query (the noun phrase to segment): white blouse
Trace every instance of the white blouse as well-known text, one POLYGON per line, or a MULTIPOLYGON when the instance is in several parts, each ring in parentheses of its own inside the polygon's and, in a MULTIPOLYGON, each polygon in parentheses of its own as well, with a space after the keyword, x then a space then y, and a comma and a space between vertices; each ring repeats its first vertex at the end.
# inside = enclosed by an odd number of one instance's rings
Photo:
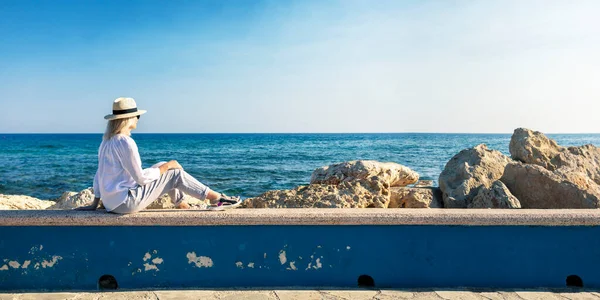
POLYGON ((135 142, 131 137, 122 134, 118 134, 110 139, 101 143, 98 153, 98 169, 94 179, 93 188, 95 196, 102 199, 102 202, 107 211, 111 211, 127 200, 129 190, 156 180, 160 177, 160 170, 157 168, 152 168, 142 169, 142 165, 137 146, 135 142))

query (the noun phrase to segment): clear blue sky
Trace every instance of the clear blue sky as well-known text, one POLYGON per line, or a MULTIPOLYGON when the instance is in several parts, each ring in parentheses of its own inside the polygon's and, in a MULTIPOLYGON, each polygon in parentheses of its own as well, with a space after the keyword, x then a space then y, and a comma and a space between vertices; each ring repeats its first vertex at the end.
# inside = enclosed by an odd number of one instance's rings
POLYGON ((550 133, 573 133, 600 132, 600 1, 507 0, 455 1, 355 1, 351 0, 195 1, 54 1, 0 0, 0 132, 102 132, 105 126, 104 115, 110 113, 112 100, 121 96, 134 97, 140 108, 150 111, 141 120, 137 132, 510 132, 517 127, 526 127, 550 133))

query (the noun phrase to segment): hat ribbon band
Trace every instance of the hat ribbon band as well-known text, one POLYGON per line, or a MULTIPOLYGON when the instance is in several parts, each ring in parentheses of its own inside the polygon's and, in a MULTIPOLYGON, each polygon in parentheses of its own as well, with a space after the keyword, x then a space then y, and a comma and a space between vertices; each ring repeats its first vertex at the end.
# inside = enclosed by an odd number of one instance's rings
POLYGON ((113 115, 118 115, 130 113, 136 112, 139 110, 136 108, 131 108, 133 109, 119 110, 113 110, 113 115))

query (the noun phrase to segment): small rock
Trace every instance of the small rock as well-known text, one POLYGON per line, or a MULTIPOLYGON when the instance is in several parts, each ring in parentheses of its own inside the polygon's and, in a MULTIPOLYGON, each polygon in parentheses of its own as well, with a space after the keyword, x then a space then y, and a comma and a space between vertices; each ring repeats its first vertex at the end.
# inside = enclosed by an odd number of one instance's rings
POLYGON ((77 193, 75 192, 64 192, 61 197, 57 200, 55 204, 47 208, 53 210, 72 209, 77 207, 91 205, 94 199, 94 194, 92 188, 88 188, 77 193))
POLYGON ((413 186, 416 187, 433 187, 434 185, 434 184, 433 180, 420 180, 413 186))
POLYGON ((518 199, 510 193, 509 189, 500 181, 495 181, 490 188, 482 186, 477 194, 474 198, 471 204, 469 204, 468 208, 521 208, 521 205, 518 199))
POLYGON ((387 208, 443 208, 442 194, 440 188, 427 187, 419 188, 397 187, 392 187, 391 190, 390 202, 387 208))

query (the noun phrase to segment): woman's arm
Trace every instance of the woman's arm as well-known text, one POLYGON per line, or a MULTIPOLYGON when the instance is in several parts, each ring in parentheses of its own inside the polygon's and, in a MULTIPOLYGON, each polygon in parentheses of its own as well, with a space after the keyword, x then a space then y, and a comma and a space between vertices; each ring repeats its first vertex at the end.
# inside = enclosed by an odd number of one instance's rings
POLYGON ((123 168, 129 173, 138 185, 144 185, 157 180, 160 176, 159 168, 149 168, 144 170, 140 167, 142 165, 137 146, 134 140, 126 136, 125 138, 117 140, 115 150, 123 168))

